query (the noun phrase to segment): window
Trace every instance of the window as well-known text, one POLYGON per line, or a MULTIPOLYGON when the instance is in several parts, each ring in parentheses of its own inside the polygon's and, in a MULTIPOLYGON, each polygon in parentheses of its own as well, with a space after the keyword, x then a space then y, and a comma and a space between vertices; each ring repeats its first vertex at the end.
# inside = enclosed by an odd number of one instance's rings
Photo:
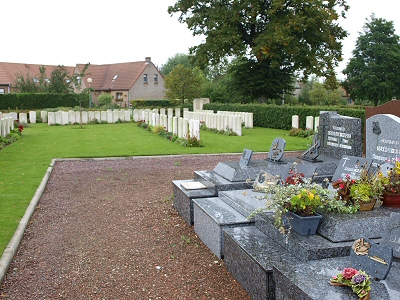
POLYGON ((154 74, 154 83, 158 83, 158 74, 154 74))
POLYGON ((0 94, 4 94, 5 92, 4 88, 0 88, 0 94))
POLYGON ((33 82, 35 83, 39 83, 39 80, 37 78, 33 78, 33 82))
POLYGON ((113 78, 112 80, 114 81, 118 78, 118 74, 116 74, 113 78))
POLYGON ((145 74, 143 75, 144 83, 148 83, 147 78, 147 74, 145 74))
POLYGON ((122 97, 123 99, 123 94, 122 93, 118 93, 117 91, 116 96, 116 100, 118 101, 122 101, 123 100, 122 97))

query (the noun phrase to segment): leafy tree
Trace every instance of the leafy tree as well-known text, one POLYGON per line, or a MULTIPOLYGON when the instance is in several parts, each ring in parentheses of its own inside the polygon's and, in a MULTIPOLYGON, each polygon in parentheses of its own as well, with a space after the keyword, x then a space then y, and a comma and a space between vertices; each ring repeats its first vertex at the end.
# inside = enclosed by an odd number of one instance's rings
POLYGON ((166 97, 170 100, 180 100, 182 105, 186 99, 187 100, 191 101, 195 98, 200 96, 201 92, 201 88, 203 81, 200 75, 199 70, 188 68, 181 64, 179 64, 165 77, 164 84, 166 97))
POLYGON ((69 93, 73 92, 73 87, 70 80, 69 75, 65 67, 61 65, 60 65, 55 69, 53 70, 50 76, 50 81, 48 85, 47 91, 51 93, 69 93))
POLYGON ((100 105, 105 106, 110 105, 112 101, 113 97, 110 93, 105 93, 103 92, 99 95, 98 100, 100 105))
POLYGON ((190 61, 190 59, 189 55, 180 53, 178 53, 173 56, 169 58, 168 59, 166 63, 161 67, 161 73, 164 75, 168 75, 177 65, 181 64, 187 68, 194 68, 194 64, 190 61))
POLYGON ((25 77, 23 74, 16 74, 17 79, 16 84, 16 90, 17 88, 19 92, 24 93, 39 93, 40 91, 38 84, 36 83, 36 79, 33 77, 28 73, 25 77))
POLYGON ((331 90, 326 88, 326 85, 319 82, 315 82, 314 81, 312 90, 309 93, 312 104, 317 105, 335 105, 339 104, 343 102, 342 92, 338 89, 331 90))
POLYGON ((343 17, 348 9, 345 0, 318 0, 306 1, 296 0, 292 1, 282 0, 267 1, 261 0, 227 0, 223 1, 205 0, 178 0, 175 5, 168 7, 169 14, 180 13, 179 21, 186 24, 194 35, 202 35, 206 37, 204 42, 197 46, 190 48, 190 54, 194 54, 199 67, 203 68, 209 64, 215 65, 228 56, 246 56, 259 62, 266 60, 276 72, 280 68, 292 74, 297 70, 304 75, 315 74, 319 76, 334 76, 333 69, 341 59, 342 40, 348 35, 337 23, 340 13, 343 17))
POLYGON ((400 85, 400 51, 399 36, 395 34, 395 29, 392 21, 387 21, 381 18, 376 18, 373 14, 370 19, 365 24, 363 30, 356 42, 356 46, 353 52, 353 56, 350 60, 346 68, 343 72, 347 77, 343 85, 354 100, 371 100, 377 106, 379 102, 383 103, 388 101, 395 95, 399 93, 400 85))

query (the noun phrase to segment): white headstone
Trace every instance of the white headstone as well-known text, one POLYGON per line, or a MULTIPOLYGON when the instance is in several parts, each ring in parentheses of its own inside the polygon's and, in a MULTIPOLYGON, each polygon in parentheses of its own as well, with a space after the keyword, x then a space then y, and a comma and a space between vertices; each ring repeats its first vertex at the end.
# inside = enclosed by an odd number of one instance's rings
POLYGON ((27 113, 19 113, 19 122, 25 124, 29 123, 28 122, 27 113))
POLYGON ((106 117, 107 123, 113 123, 113 112, 111 110, 107 110, 107 119, 106 117))
POLYGON ((177 123, 178 118, 177 117, 173 117, 172 120, 172 125, 173 131, 172 129, 173 134, 177 135, 178 133, 178 121, 177 123))
POLYGON ((183 118, 178 118, 178 136, 179 138, 183 138, 184 134, 183 129, 183 118))
POLYGON ((80 124, 81 120, 81 115, 79 111, 75 112, 75 123, 76 123, 80 124))
POLYGON ((113 123, 116 123, 118 121, 119 117, 119 112, 118 110, 114 110, 112 113, 112 117, 113 123))
POLYGON ((61 112, 62 116, 62 125, 68 125, 69 123, 69 113, 65 111, 63 111, 61 112))
POLYGON ((173 117, 174 112, 173 114, 173 108, 168 108, 168 115, 169 117, 173 117))
POLYGON ((72 125, 76 123, 76 115, 74 111, 68 111, 68 123, 72 125))
POLYGON ((41 118, 43 123, 47 123, 47 119, 48 113, 47 111, 41 111, 41 118))
POLYGON ((100 114, 100 122, 107 122, 107 111, 101 111, 100 114))
POLYGON ((313 116, 307 116, 306 119, 306 129, 311 130, 313 130, 314 120, 313 116))
POLYGON ((88 114, 88 118, 89 122, 90 122, 94 121, 95 117, 95 112, 93 111, 89 111, 88 114))
POLYGON ((175 108, 175 117, 179 118, 181 113, 180 108, 175 108))
POLYGON ((165 115, 166 111, 165 112, 165 108, 160 108, 160 115, 165 115))
POLYGON ((95 111, 94 113, 94 117, 97 123, 101 123, 101 112, 99 111, 95 111))
POLYGON ((48 125, 54 125, 55 123, 55 113, 53 112, 48 112, 47 117, 48 115, 48 122, 47 120, 48 125))
POLYGON ((292 128, 297 128, 295 129, 299 128, 299 116, 297 115, 293 115, 292 118, 292 128))
POLYGON ((36 111, 30 111, 29 114, 29 120, 31 124, 36 123, 36 111))
POLYGON ((173 132, 173 125, 172 118, 174 117, 168 116, 167 119, 168 124, 167 129, 168 132, 173 132))
POLYGON ((88 122, 88 112, 86 111, 82 111, 82 124, 87 124, 88 122))
MULTIPOLYGON (((8 114, 12 117, 13 121, 17 120, 18 118, 18 114, 15 112, 11 112, 8 114)), ((0 117, 1 119, 1 115, 0 117)))
POLYGON ((131 121, 131 112, 130 110, 126 110, 124 111, 125 119, 124 121, 129 122, 131 121))
POLYGON ((62 123, 62 113, 61 111, 57 111, 56 113, 55 111, 55 124, 61 125, 62 123))

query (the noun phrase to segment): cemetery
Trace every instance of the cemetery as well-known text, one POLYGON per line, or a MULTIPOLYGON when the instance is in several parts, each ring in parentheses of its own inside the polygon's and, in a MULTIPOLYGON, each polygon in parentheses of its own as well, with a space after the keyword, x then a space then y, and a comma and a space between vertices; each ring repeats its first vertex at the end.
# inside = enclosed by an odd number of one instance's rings
MULTIPOLYGON (((212 254, 224 262, 227 269, 253 299, 399 299, 400 249, 399 245, 400 203, 389 201, 395 192, 400 193, 400 173, 398 132, 400 125, 399 117, 389 114, 378 114, 368 117, 365 126, 365 157, 363 151, 362 123, 360 119, 341 115, 331 111, 322 111, 317 118, 306 118, 307 127, 317 131, 309 148, 297 157, 285 155, 286 140, 282 137, 277 137, 273 140, 266 157, 262 159, 250 149, 245 148, 240 159, 217 162, 212 169, 197 169, 191 178, 172 181, 173 207, 186 224, 190 226, 212 254), (297 229, 297 214, 287 210, 277 219, 272 203, 279 204, 279 191, 296 186, 299 182, 309 190, 291 189, 291 200, 309 201, 317 203, 309 215, 317 216, 317 226, 297 229), (361 211, 361 199, 353 195, 349 198, 353 185, 364 180, 368 182, 378 170, 384 178, 378 199, 369 211, 361 211), (341 200, 348 205, 342 210, 336 207, 341 200), (312 183, 305 183, 308 178, 312 183)), ((182 118, 180 109, 140 110, 129 110, 74 112, 42 112, 41 119, 49 125, 66 125, 81 122, 116 122, 143 121, 152 126, 162 126, 178 135, 199 134, 200 121, 211 127, 239 129, 252 126, 252 116, 244 113, 198 111, 192 112, 184 110, 182 118)), ((10 113, 1 115, 1 132, 12 129, 13 120, 19 119, 23 123, 36 122, 36 112, 25 113, 10 113)), ((298 116, 292 116, 292 127, 298 126, 298 116)), ((290 208, 295 209, 296 203, 291 201, 290 208)))
MULTIPOLYGON (((335 112, 322 112, 317 120, 318 132, 310 148, 297 158, 284 158, 285 142, 284 138, 276 138, 271 145, 267 160, 252 160, 252 150, 245 149, 239 161, 220 162, 211 170, 196 170, 192 179, 172 181, 175 208, 211 251, 219 258, 224 260, 227 268, 245 289, 253 299, 400 299, 400 256, 399 252, 400 197, 394 193, 400 194, 399 142, 400 118, 389 114, 377 114, 367 119, 365 124, 366 140, 366 157, 362 150, 363 140, 360 119, 340 115, 335 112), (349 201, 350 190, 364 182, 373 183, 379 177, 373 177, 379 170, 385 179, 375 192, 383 197, 383 202, 373 202, 369 211, 362 211, 362 200, 352 194, 360 210, 343 213, 332 210, 318 210, 319 228, 297 230, 296 214, 278 218, 282 223, 276 228, 276 218, 270 204, 277 204, 279 192, 294 183, 293 179, 311 178, 315 185, 312 196, 314 201, 332 198, 349 201), (339 185, 344 190, 346 182, 355 186, 339 197, 339 185), (398 196, 399 202, 391 203, 385 198, 398 196), (325 192, 319 193, 324 184, 325 192), (344 273, 353 272, 351 276, 344 273)), ((298 192, 301 200, 301 189, 290 195, 292 202, 298 192)), ((302 181, 303 187, 311 187, 302 181)), ((294 116, 293 125, 298 120, 294 116)), ((314 125, 310 119, 310 128, 314 125)))

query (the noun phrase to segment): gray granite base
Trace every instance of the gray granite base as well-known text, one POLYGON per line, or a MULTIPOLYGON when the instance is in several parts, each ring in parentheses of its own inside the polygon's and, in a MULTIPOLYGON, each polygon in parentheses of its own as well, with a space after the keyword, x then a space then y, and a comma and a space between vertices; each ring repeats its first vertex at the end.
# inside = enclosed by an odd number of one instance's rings
POLYGON ((194 230, 199 237, 212 252, 220 259, 224 256, 223 250, 224 246, 224 238, 222 233, 225 228, 237 227, 254 225, 254 222, 250 221, 219 198, 216 197, 212 198, 193 199, 194 215, 194 230))
POLYGON ((271 300, 275 299, 275 285, 272 274, 274 265, 289 264, 294 264, 297 260, 289 253, 274 242, 254 226, 246 227, 230 228, 224 230, 225 241, 224 248, 224 259, 227 269, 248 293, 253 300, 271 300))
POLYGON ((193 204, 192 199, 197 198, 202 198, 211 197, 215 196, 213 188, 209 189, 188 190, 184 189, 181 185, 182 182, 192 182, 195 180, 176 180, 172 181, 173 189, 173 196, 174 194, 173 203, 174 207, 180 215, 189 225, 193 225, 194 220, 193 211, 193 204))
POLYGON ((220 176, 232 182, 245 181, 250 180, 254 181, 257 177, 260 172, 261 171, 266 169, 270 163, 265 160, 256 160, 251 162, 246 166, 241 165, 238 161, 221 162, 217 164, 213 171, 220 176))
POLYGON ((211 170, 205 170, 201 171, 195 171, 194 174, 194 179, 197 181, 204 182, 208 182, 214 185, 215 187, 215 195, 218 195, 218 192, 223 191, 235 190, 248 189, 252 188, 253 182, 249 181, 245 181, 233 182, 226 179, 211 170))

